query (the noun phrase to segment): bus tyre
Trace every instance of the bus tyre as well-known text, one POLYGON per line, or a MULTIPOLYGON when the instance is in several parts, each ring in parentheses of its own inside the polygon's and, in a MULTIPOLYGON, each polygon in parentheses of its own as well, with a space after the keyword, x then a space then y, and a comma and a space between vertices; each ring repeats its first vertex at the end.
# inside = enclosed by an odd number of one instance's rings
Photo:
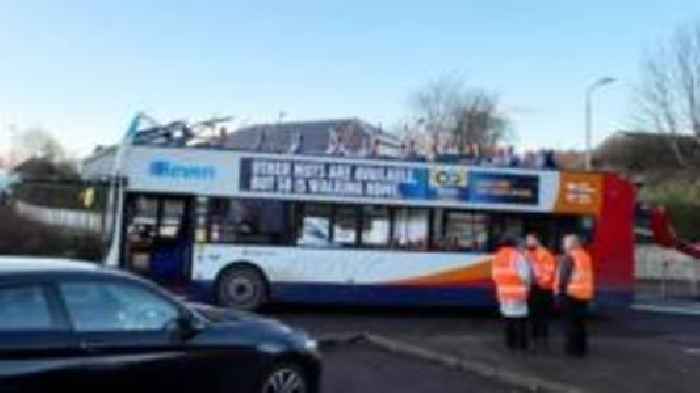
POLYGON ((262 275, 255 268, 244 266, 233 267, 223 272, 216 289, 219 303, 222 307, 230 307, 242 310, 249 311, 256 310, 265 303, 267 296, 267 285, 262 275))

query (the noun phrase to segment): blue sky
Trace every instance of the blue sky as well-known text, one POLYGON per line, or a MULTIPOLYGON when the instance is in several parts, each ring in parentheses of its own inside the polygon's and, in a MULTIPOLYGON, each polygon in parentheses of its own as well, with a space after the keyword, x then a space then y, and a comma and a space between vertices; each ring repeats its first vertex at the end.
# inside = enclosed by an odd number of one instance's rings
POLYGON ((141 109, 160 119, 201 118, 217 114, 232 114, 252 122, 273 121, 280 110, 288 113, 288 120, 356 116, 389 127, 408 113, 407 95, 429 80, 447 72, 461 73, 469 84, 497 91, 514 121, 518 145, 576 149, 583 143, 582 104, 584 87, 598 77, 608 75, 621 79, 596 95, 596 141, 614 129, 632 126, 632 96, 643 51, 679 25, 700 18, 700 2, 688 0, 586 1, 437 1, 409 3, 405 1, 212 1, 206 2, 164 1, 0 1, 0 151, 8 148, 10 124, 20 128, 41 126, 55 133, 74 154, 86 154, 96 143, 113 143, 123 132, 132 114, 141 109))

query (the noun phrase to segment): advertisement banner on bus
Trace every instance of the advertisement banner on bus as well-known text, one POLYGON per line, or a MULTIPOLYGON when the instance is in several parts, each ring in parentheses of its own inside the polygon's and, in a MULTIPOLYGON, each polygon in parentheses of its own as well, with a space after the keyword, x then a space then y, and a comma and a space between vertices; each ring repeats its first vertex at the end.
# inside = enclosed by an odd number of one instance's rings
POLYGON ((247 191, 277 195, 286 194, 321 195, 378 199, 423 200, 443 200, 469 203, 535 205, 539 205, 539 176, 535 175, 490 172, 474 170, 469 170, 465 167, 421 167, 302 161, 265 158, 243 158, 241 162, 240 181, 240 191, 247 191))
POLYGON ((538 205, 539 201, 539 176, 534 175, 514 174, 505 174, 473 171, 469 175, 468 201, 474 203, 492 203, 507 204, 538 205))

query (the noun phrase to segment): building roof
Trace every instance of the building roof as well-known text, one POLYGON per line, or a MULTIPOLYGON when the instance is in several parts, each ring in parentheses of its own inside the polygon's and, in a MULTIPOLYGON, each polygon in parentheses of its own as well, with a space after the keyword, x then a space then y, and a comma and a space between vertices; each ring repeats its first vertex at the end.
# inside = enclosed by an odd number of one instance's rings
POLYGON ((293 142, 294 136, 298 134, 302 136, 302 143, 301 150, 306 153, 315 153, 324 152, 328 147, 331 133, 334 132, 345 140, 347 147, 354 150, 361 148, 365 137, 371 135, 377 137, 384 143, 399 146, 398 138, 391 134, 385 132, 378 128, 356 118, 348 118, 344 119, 336 119, 288 122, 254 125, 241 128, 228 135, 224 143, 225 147, 247 150, 254 150, 261 134, 265 134, 264 151, 287 151, 293 142))

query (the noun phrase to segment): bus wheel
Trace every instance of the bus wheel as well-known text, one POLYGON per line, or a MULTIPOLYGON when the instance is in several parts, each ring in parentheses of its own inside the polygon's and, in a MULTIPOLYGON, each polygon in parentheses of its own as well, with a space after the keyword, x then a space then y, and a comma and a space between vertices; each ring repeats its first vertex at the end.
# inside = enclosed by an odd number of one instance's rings
POLYGON ((221 306, 234 308, 249 311, 257 309, 266 302, 267 294, 267 286, 265 281, 261 274, 254 268, 246 266, 239 266, 230 268, 223 272, 220 278, 216 289, 218 297, 218 301, 221 306))

